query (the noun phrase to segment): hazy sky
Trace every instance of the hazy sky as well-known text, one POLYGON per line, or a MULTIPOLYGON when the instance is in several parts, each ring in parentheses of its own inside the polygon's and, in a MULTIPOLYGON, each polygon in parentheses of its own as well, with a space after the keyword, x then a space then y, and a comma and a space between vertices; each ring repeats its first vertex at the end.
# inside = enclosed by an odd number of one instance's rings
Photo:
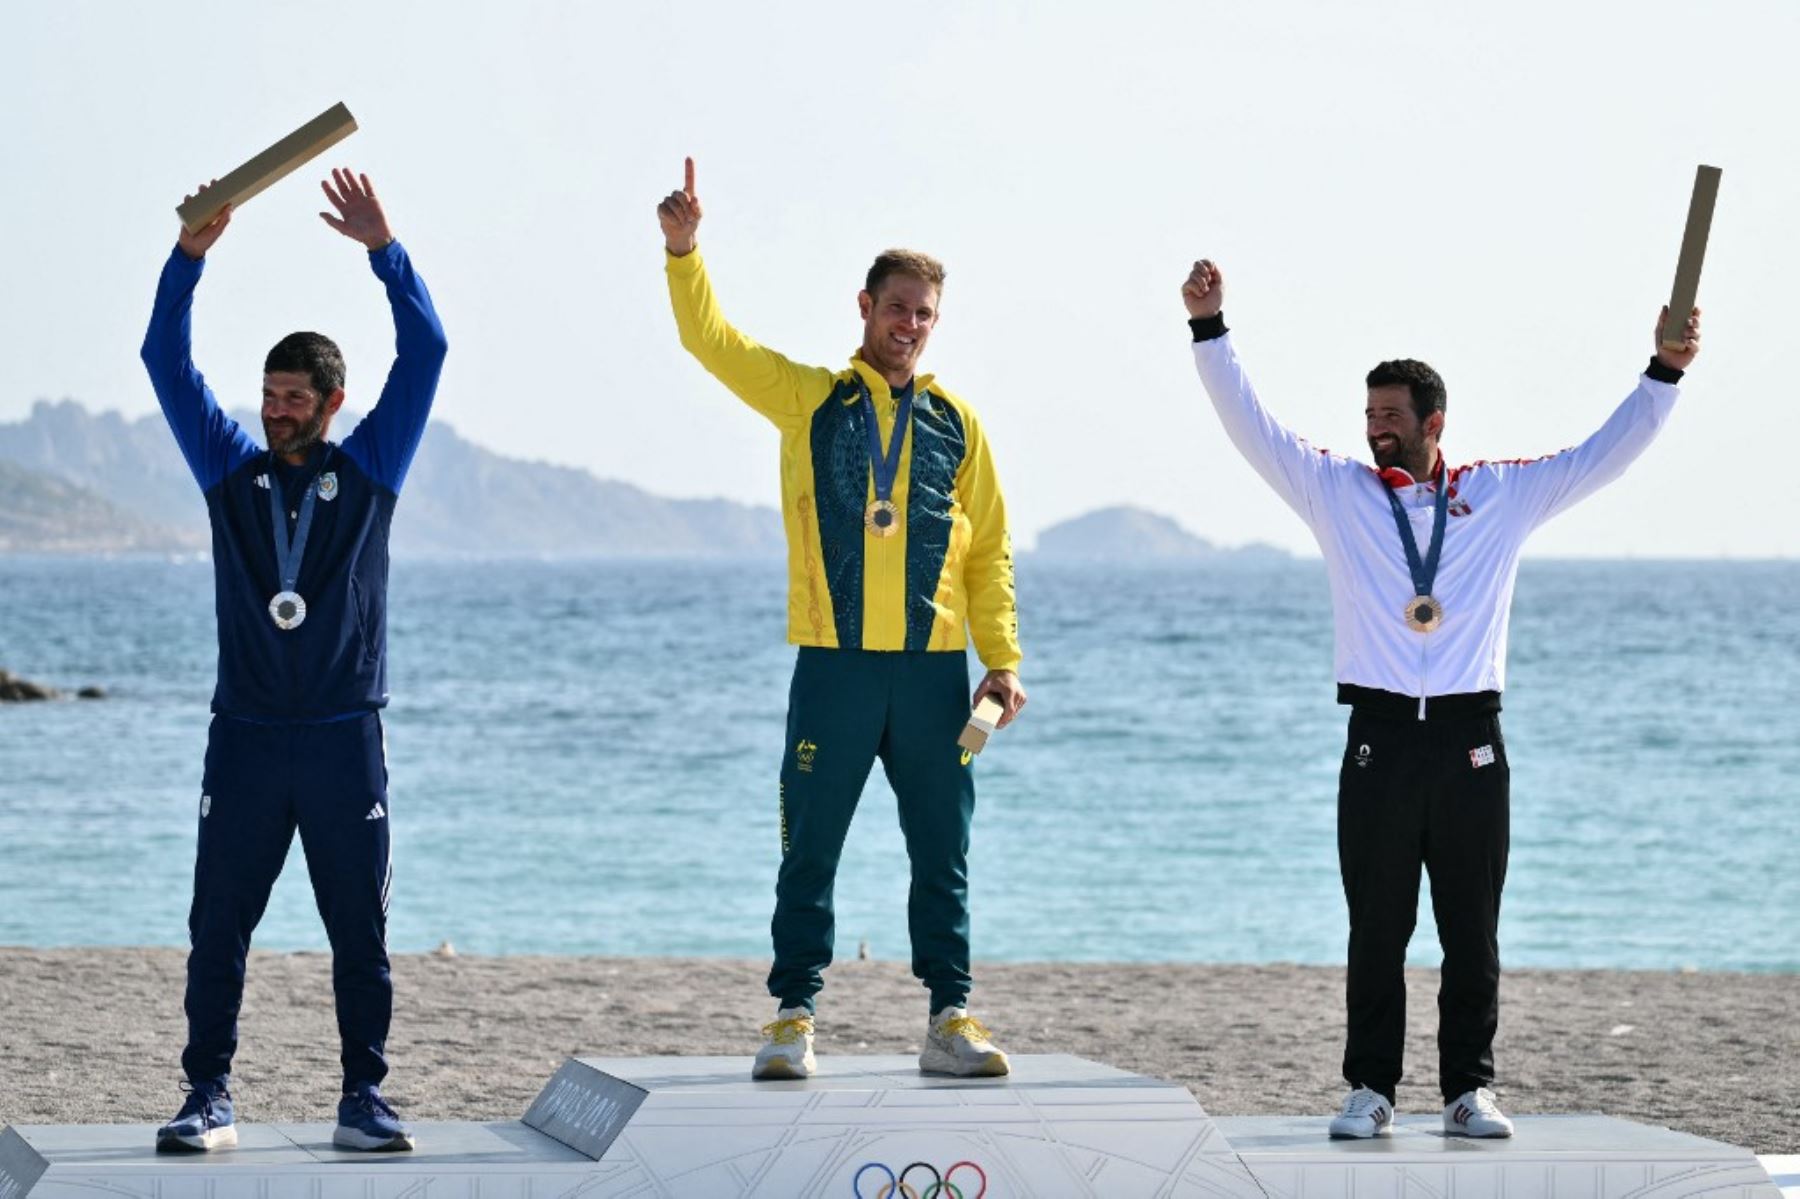
MULTIPOLYGON (((1445 375, 1452 396, 1445 450, 1453 461, 1542 454, 1583 438, 1634 385, 1671 281, 1695 163, 1725 168, 1705 277, 1706 345, 1668 431, 1623 480, 1540 532, 1533 551, 1558 555, 1800 556, 1790 458, 1800 437, 1793 336, 1800 265, 1800 156, 1794 151, 1800 7, 1786 1, 1726 4, 1159 3, 914 5, 421 3, 59 3, 8 6, 0 23, 0 213, 10 241, 0 294, 0 421, 56 396, 139 415, 155 408, 136 353, 181 196, 341 99, 363 128, 329 157, 371 174, 442 312, 452 345, 436 415, 496 451, 591 468, 665 494, 777 502, 776 435, 680 351, 669 312, 654 205, 697 157, 705 251, 729 318, 753 336, 803 361, 840 365, 860 340, 854 297, 870 257, 892 243, 941 256, 951 272, 927 367, 976 406, 989 428, 1021 542, 1052 522, 1110 502, 1143 504, 1227 544, 1259 539, 1311 551, 1309 534, 1235 456, 1195 381, 1177 288, 1193 257, 1212 256, 1228 273, 1227 317, 1265 400, 1286 423, 1324 445, 1361 451, 1362 374, 1379 358, 1421 356, 1445 375)), ((197 359, 227 403, 255 403, 263 352, 285 331, 316 327, 345 346, 353 407, 372 400, 392 350, 386 304, 358 249, 318 221, 320 162, 245 206, 211 259, 197 305, 197 359)))

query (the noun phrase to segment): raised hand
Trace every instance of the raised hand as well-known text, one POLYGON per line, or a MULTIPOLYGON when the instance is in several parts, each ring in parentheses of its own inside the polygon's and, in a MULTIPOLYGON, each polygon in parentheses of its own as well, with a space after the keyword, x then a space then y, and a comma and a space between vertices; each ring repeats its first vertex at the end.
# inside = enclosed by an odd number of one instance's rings
POLYGON ((1196 262, 1181 290, 1184 303, 1191 318, 1202 319, 1215 316, 1223 309, 1223 276, 1218 267, 1209 260, 1201 260, 1196 262))
POLYGON ((657 212, 668 252, 675 257, 685 256, 695 249, 697 242, 697 229, 702 217, 702 208, 695 191, 695 161, 690 157, 685 159, 685 179, 683 189, 673 192, 657 206, 657 212))
MULTIPOLYGON (((187 257, 194 260, 201 259, 223 233, 230 222, 233 210, 228 204, 213 220, 196 232, 189 233, 184 224, 178 232, 178 246, 187 257)), ((211 184, 203 184, 198 186, 194 194, 184 198, 184 203, 207 191, 211 184)), ((216 178, 212 183, 217 184, 216 178)))
POLYGON ((367 175, 357 175, 346 169, 333 169, 331 181, 321 181, 321 186, 327 198, 337 211, 337 217, 323 211, 319 215, 331 228, 374 251, 382 249, 394 240, 380 202, 367 175))
POLYGON ((1685 342, 1681 349, 1675 351, 1662 343, 1662 331, 1669 314, 1669 307, 1665 304, 1661 310, 1654 334, 1657 358, 1670 368, 1685 371, 1698 355, 1700 347, 1700 308, 1696 307, 1692 310, 1685 327, 1685 342))

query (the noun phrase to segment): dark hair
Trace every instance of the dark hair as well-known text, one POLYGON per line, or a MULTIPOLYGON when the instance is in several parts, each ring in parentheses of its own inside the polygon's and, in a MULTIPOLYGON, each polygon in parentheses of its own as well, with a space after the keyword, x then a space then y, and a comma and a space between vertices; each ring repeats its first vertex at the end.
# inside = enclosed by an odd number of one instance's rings
POLYGON ((269 352, 265 360, 264 372, 294 372, 308 375, 314 388, 323 400, 344 386, 346 375, 345 363, 339 347, 329 338, 315 332, 295 332, 281 339, 269 352))
POLYGON ((1380 387, 1403 386, 1407 388, 1417 417, 1422 423, 1434 412, 1447 412, 1447 391, 1441 376, 1430 366, 1418 360, 1402 359, 1381 362, 1366 376, 1366 386, 1371 389, 1380 387))
POLYGON ((865 289, 872 296, 876 294, 882 282, 892 274, 914 277, 941 291, 947 273, 941 262, 922 252, 903 249, 890 249, 881 253, 875 260, 866 277, 865 289))

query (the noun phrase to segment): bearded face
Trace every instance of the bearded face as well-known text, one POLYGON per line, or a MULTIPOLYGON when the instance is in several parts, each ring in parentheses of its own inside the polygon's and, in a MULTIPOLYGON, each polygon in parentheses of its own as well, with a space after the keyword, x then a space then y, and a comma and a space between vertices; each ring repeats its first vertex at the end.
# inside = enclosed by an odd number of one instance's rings
POLYGON ((1434 412, 1432 421, 1421 421, 1414 408, 1409 389, 1404 386, 1384 386, 1369 389, 1365 413, 1367 442, 1376 465, 1381 468, 1401 467, 1420 479, 1432 469, 1433 449, 1431 442, 1439 422, 1434 412))
POLYGON ((305 453, 322 440, 328 419, 327 400, 314 389, 309 375, 298 372, 271 372, 265 375, 261 413, 267 446, 276 455, 286 457, 305 453))

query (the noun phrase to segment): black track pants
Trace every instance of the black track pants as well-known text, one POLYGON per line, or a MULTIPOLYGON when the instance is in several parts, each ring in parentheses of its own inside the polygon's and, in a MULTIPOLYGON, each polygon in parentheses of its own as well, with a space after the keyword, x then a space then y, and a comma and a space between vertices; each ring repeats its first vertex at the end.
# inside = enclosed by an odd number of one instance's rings
POLYGON ((1352 710, 1339 790, 1338 834, 1340 865, 1350 918, 1347 984, 1348 1034, 1343 1070, 1346 1080, 1392 1096, 1402 1075, 1405 1016, 1404 959, 1415 922, 1421 863, 1429 873, 1432 906, 1444 955, 1439 996, 1439 1082, 1447 1102, 1494 1079, 1492 1047, 1498 1016, 1499 962, 1497 928, 1509 843, 1509 769, 1497 714, 1452 715, 1424 720, 1358 708, 1352 710))

